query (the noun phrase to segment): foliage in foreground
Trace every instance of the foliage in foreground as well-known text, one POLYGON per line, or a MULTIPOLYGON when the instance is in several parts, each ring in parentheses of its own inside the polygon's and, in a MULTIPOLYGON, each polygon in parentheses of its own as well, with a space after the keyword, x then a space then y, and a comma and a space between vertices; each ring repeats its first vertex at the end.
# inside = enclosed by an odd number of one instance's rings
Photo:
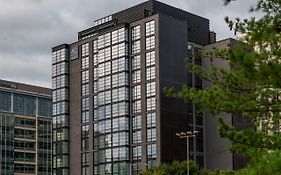
POLYGON ((281 159, 281 152, 280 150, 278 151, 265 153, 256 160, 251 162, 247 167, 234 173, 236 175, 281 175, 281 165, 280 167, 281 159))
MULTIPOLYGON (((187 163, 186 161, 180 162, 176 161, 170 164, 162 164, 157 167, 150 169, 145 172, 142 172, 141 175, 186 175, 187 173, 187 163)), ((205 169, 201 168, 193 162, 190 161, 190 175, 208 175, 208 171, 205 169)))
MULTIPOLYGON (((202 168, 201 168, 196 164, 194 162, 190 162, 190 175, 281 175, 281 168, 280 164, 281 160, 281 149, 280 151, 271 152, 271 153, 267 152, 260 156, 255 160, 254 161, 252 160, 247 167, 238 171, 234 172, 235 171, 227 172, 221 170, 213 171, 212 171, 202 168)), ((180 162, 176 161, 170 164, 162 164, 157 167, 152 168, 146 171, 141 173, 141 175, 186 175, 187 173, 187 163, 186 161, 180 162)))

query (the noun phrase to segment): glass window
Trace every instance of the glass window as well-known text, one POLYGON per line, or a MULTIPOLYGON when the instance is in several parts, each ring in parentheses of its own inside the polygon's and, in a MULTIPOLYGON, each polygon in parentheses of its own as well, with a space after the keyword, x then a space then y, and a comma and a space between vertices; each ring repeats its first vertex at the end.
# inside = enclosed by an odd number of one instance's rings
POLYGON ((127 55, 128 50, 127 45, 126 43, 120 43, 120 44, 112 46, 112 59, 119 57, 123 57, 127 55))
POLYGON ((82 138, 89 137, 89 125, 84 125, 83 127, 82 125, 82 129, 81 136, 82 138))
POLYGON ((122 88, 114 89, 112 91, 112 102, 115 102, 128 100, 129 94, 129 89, 125 87, 120 87, 122 88))
POLYGON ((126 117, 122 117, 120 118, 116 118, 112 120, 112 128, 113 132, 116 131, 128 130, 129 128, 129 119, 126 117))
POLYGON ((89 108, 89 98, 83 98, 82 101, 82 108, 83 112, 84 110, 88 110, 89 108))
MULTIPOLYGON (((127 147, 117 147, 119 148, 114 148, 113 151, 113 156, 112 154, 113 160, 114 161, 121 161, 128 160, 129 158, 129 148, 127 147)), ((118 174, 120 174, 119 168, 120 169, 123 167, 115 166, 117 167, 113 166, 113 168, 116 168, 116 174, 120 175, 118 174)))
POLYGON ((86 70, 82 71, 82 84, 90 82, 89 81, 89 70, 86 70))
POLYGON ((67 51, 64 47, 64 49, 62 49, 52 53, 52 62, 53 64, 56 63, 67 60, 67 56, 68 50, 67 51))
POLYGON ((107 48, 99 50, 97 57, 99 57, 97 59, 98 63, 101 63, 107 61, 111 59, 111 51, 110 47, 107 47, 107 48))
POLYGON ((153 20, 154 21, 150 21, 145 24, 146 32, 146 36, 152 35, 155 34, 155 21, 153 20))
POLYGON ((140 39, 140 26, 139 25, 132 28, 132 39, 133 41, 136 40, 140 39))
POLYGON ((89 148, 89 138, 88 137, 86 138, 82 138, 81 143, 82 141, 81 146, 81 150, 88 150, 89 148))
POLYGON ((147 145, 147 158, 149 159, 156 158, 156 144, 151 144, 147 145))
POLYGON ((98 54, 94 54, 93 57, 93 66, 97 66, 98 62, 98 54))
POLYGON ((146 53, 146 66, 150 66, 155 65, 155 51, 151 51, 151 52, 146 53))
POLYGON ((68 63, 64 62, 63 62, 56 64, 52 66, 52 75, 53 77, 64 74, 68 73, 68 63))
POLYGON ((82 61, 81 65, 82 67, 80 68, 84 69, 89 68, 89 57, 84 57, 80 60, 82 61))
POLYGON ((108 120, 105 120, 98 122, 98 130, 99 134, 107 133, 112 132, 111 121, 112 123, 111 119, 106 119, 108 120))
POLYGON ((132 82, 135 83, 139 83, 141 80, 141 70, 135 70, 137 71, 133 71, 132 74, 132 82))
POLYGON ((89 95, 89 84, 83 84, 82 87, 82 96, 86 96, 89 95))
MULTIPOLYGON (((157 164, 157 163, 155 159, 153 160, 148 160, 147 162, 148 168, 152 168, 158 165, 157 164)), ((198 159, 197 160, 198 162, 198 159)))
POLYGON ((86 167, 82 167, 82 175, 89 175, 89 167, 87 165, 86 167))
POLYGON ((125 28, 121 28, 112 32, 112 44, 114 44, 126 41, 127 37, 127 30, 125 28))
POLYGON ((156 113, 148 113, 147 116, 147 128, 156 127, 156 113))
POLYGON ((123 72, 121 73, 112 75, 112 88, 118 87, 120 86, 124 86, 128 85, 129 81, 128 83, 128 74, 127 72, 123 72))
POLYGON ((128 62, 127 58, 123 57, 124 58, 120 58, 116 60, 113 60, 112 63, 112 73, 120 72, 125 71, 129 70, 128 69, 128 62))
MULTIPOLYGON (((38 98, 38 115, 41 116, 46 116, 51 117, 52 115, 52 103, 50 99, 38 98)), ((1 102, 0 101, 0 106, 1 106, 1 102)), ((0 98, 1 100, 1 96, 0 98)), ((1 111, 1 107, 0 108, 1 111)))
POLYGON ((132 166, 132 170, 133 174, 139 174, 142 170, 142 166, 143 164, 139 161, 137 162, 133 162, 132 166))
POLYGON ((147 98, 147 102, 146 100, 147 104, 147 111, 155 110, 156 106, 156 101, 155 97, 151 97, 153 98, 147 98))
POLYGON ((101 91, 106 90, 111 88, 111 76, 105 76, 107 77, 103 77, 98 80, 99 81, 93 84, 98 84, 98 91, 101 91))
POLYGON ((141 98, 141 85, 136 85, 138 86, 133 86, 132 91, 133 91, 132 94, 133 100, 136 100, 141 98))
POLYGON ((112 105, 112 115, 113 117, 125 115, 128 115, 129 111, 129 104, 126 102, 119 102, 121 103, 116 103, 112 105))
POLYGON ((132 59, 132 70, 140 69, 141 67, 141 62, 140 55, 135 55, 137 56, 133 56, 132 59))
POLYGON ((154 82, 149 82, 151 83, 147 83, 146 86, 146 96, 149 97, 157 95, 156 94, 156 83, 154 82))
POLYGON ((146 80, 150 80, 155 79, 156 75, 155 71, 155 67, 150 67, 146 68, 146 80))
POLYGON ((99 64, 98 67, 98 77, 101 77, 111 74, 111 62, 104 62, 106 63, 99 64))
POLYGON ((82 45, 82 57, 89 55, 89 43, 86 43, 82 45))
POLYGON ((0 91, 0 110, 7 111, 11 112, 11 93, 6 92, 2 91, 0 91))
POLYGON ((111 38, 110 36, 112 35, 109 33, 107 33, 98 37, 98 49, 99 49, 109 46, 111 41, 110 42, 111 38))
POLYGON ((35 116, 36 114, 36 98, 32 96, 18 94, 14 94, 13 99, 13 109, 15 113, 25 115, 35 116))
POLYGON ((53 115, 63 114, 68 112, 68 102, 61 102, 53 104, 53 109, 52 107, 53 111, 53 115))
POLYGON ((133 160, 141 160, 141 146, 140 145, 138 146, 133 147, 133 160))
POLYGON ((98 97, 98 105, 102 105, 106 104, 111 103, 111 91, 109 90, 107 91, 99 92, 98 97))
POLYGON ((113 163, 113 174, 116 175, 128 175, 129 173, 129 167, 130 167, 129 163, 125 162, 115 162, 117 163, 113 163))
POLYGON ((141 112, 141 100, 136 100, 138 101, 134 101, 133 104, 133 113, 137 113, 141 112))
POLYGON ((120 132, 112 134, 112 144, 113 148, 115 146, 121 146, 128 145, 129 143, 129 134, 126 132, 120 132))
POLYGON ((93 51, 94 53, 98 52, 98 40, 94 40, 93 43, 93 51))
POLYGON ((67 86, 68 84, 68 76, 66 75, 59 75, 61 76, 53 77, 52 80, 52 85, 53 89, 56 89, 67 86))
POLYGON ((66 115, 58 115, 60 116, 53 117, 54 128, 57 127, 61 127, 68 126, 68 116, 66 115))
POLYGON ((136 54, 140 52, 140 40, 139 40, 132 42, 132 54, 136 54))
POLYGON ((141 115, 137 115, 139 116, 133 116, 132 121, 133 119, 133 123, 132 126, 133 130, 137 129, 141 129, 141 115))
POLYGON ((53 102, 56 102, 66 100, 68 99, 68 91, 65 89, 57 89, 59 90, 54 90, 53 93, 53 102))
POLYGON ((89 122, 89 111, 84 111, 83 110, 82 115, 81 123, 84 124, 89 122))
POLYGON ((112 31, 111 35, 112 39, 112 44, 114 44, 118 43, 118 30, 114 30, 116 31, 112 31))
POLYGON ((96 66, 93 70, 93 80, 96 81, 98 80, 98 68, 96 66))
POLYGON ((146 50, 149 50, 155 48, 155 36, 151 36, 151 37, 146 38, 146 50))
POLYGON ((141 130, 137 130, 139 131, 133 131, 133 144, 140 143, 141 143, 141 130))
POLYGON ((150 128, 152 129, 147 129, 147 141, 149 142, 156 141, 156 128, 150 128))

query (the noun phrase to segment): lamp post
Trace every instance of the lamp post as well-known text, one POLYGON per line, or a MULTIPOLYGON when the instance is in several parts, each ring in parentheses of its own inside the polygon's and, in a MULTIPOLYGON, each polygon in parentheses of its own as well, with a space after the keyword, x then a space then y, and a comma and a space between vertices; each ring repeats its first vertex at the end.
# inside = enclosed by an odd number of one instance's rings
POLYGON ((184 132, 176 133, 176 137, 177 136, 181 139, 186 139, 187 141, 187 175, 189 175, 189 138, 194 137, 196 137, 196 134, 198 134, 198 131, 192 131, 194 132, 188 131, 184 132))

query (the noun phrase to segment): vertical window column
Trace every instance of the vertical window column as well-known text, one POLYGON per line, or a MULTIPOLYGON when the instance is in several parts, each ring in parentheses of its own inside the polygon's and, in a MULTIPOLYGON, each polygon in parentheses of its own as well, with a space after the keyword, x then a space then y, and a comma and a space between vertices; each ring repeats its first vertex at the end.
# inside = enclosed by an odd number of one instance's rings
POLYGON ((141 157, 142 153, 142 127, 141 129, 142 117, 141 113, 142 111, 142 103, 141 94, 142 85, 141 84, 142 80, 141 79, 141 54, 140 56, 141 48, 141 27, 142 26, 138 25, 131 28, 131 37, 132 35, 131 41, 132 45, 131 46, 131 72, 132 72, 131 76, 131 80, 132 84, 131 83, 132 94, 131 98, 132 102, 132 118, 131 122, 132 130, 132 139, 131 143, 132 161, 132 173, 135 174, 139 174, 141 170, 142 161, 141 157))
POLYGON ((84 175, 89 175, 89 124, 89 76, 90 78, 89 71, 89 43, 85 43, 81 45, 81 57, 82 55, 81 62, 81 153, 81 174, 84 175))
POLYGON ((64 48, 52 52, 52 70, 53 68, 52 76, 53 98, 53 157, 53 174, 62 175, 68 175, 69 173, 69 128, 68 120, 69 116, 68 106, 69 98, 68 100, 69 86, 68 82, 69 76, 68 66, 69 62, 69 50, 68 45, 65 45, 64 48))
POLYGON ((94 97, 93 95, 94 117, 94 175, 105 174, 128 174, 129 160, 129 97, 128 52, 128 38, 127 29, 124 27, 98 36, 98 40, 93 41, 93 52, 94 56, 93 61, 93 74, 94 80, 93 85, 94 97))
POLYGON ((145 25, 145 46, 146 52, 145 56, 146 84, 146 91, 146 135, 147 135, 146 139, 147 145, 146 149, 147 161, 148 168, 155 166, 156 162, 156 147, 157 149, 156 142, 156 88, 156 83, 155 78, 156 80, 155 55, 155 30, 155 22, 153 19, 152 21, 146 22, 145 25))

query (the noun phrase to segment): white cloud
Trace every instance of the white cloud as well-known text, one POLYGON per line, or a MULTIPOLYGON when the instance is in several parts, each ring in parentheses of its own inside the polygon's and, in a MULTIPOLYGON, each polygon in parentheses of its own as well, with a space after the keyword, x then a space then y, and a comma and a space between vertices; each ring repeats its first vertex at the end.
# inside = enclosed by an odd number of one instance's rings
MULTIPOLYGON (((78 32, 93 25, 94 20, 106 16, 142 2, 144 0, 136 0, 132 1, 128 0, 71 0, 66 1, 60 0, 1 0, 0 3, 0 60, 0 77, 9 80, 35 84, 51 87, 51 47, 55 46, 62 43, 70 43, 76 40, 78 32)), ((251 0, 245 1, 241 0, 234 2, 232 6, 224 8, 222 0, 198 0, 194 1, 188 0, 162 0, 163 3, 167 3, 176 7, 210 19, 210 28, 216 32, 219 39, 227 37, 234 37, 228 29, 223 19, 226 16, 239 17, 247 17, 250 4, 254 4, 257 0, 251 0)))

